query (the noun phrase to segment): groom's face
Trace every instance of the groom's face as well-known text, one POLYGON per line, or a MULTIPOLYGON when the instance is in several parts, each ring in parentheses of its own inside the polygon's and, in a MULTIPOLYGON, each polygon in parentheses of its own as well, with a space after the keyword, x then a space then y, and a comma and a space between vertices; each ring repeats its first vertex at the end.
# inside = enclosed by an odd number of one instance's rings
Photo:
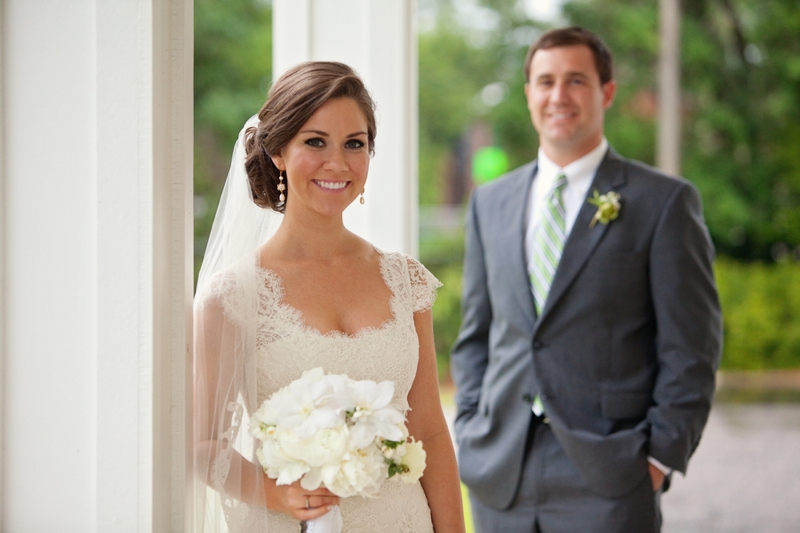
POLYGON ((593 55, 589 47, 582 45, 576 45, 537 50, 532 59, 529 77, 525 90, 533 125, 539 134, 541 146, 548 157, 561 167, 588 153, 599 144, 602 138, 604 113, 611 105, 615 91, 615 84, 613 80, 601 86, 593 55))

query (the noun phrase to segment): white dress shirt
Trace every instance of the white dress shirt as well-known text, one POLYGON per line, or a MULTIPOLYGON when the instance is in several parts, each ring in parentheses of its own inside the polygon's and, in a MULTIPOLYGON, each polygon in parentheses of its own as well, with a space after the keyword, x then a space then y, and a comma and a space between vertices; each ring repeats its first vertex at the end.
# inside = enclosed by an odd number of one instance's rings
POLYGON ((537 171, 531 187, 527 210, 527 224, 525 236, 525 249, 528 272, 532 272, 533 257, 532 252, 534 243, 535 233, 539 225, 544 204, 554 185, 558 175, 562 173, 566 176, 567 184, 562 191, 562 199, 565 209, 565 235, 568 237, 586 197, 589 188, 593 180, 597 170, 608 149, 608 142, 604 136, 599 145, 586 155, 561 168, 551 161, 540 148, 538 152, 537 171))

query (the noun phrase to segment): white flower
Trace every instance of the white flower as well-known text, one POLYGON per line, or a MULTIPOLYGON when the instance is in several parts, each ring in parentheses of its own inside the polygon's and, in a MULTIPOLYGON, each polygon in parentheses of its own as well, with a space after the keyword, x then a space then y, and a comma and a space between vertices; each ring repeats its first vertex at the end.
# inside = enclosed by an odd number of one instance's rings
POLYGON ((257 438, 264 432, 263 426, 278 426, 296 429, 299 438, 309 438, 318 428, 331 428, 343 423, 343 414, 338 412, 335 408, 326 404, 333 394, 333 390, 330 383, 322 380, 324 374, 321 368, 315 368, 304 373, 301 377, 275 393, 255 412, 251 420, 251 434, 257 438))
POLYGON ((593 228, 596 223, 599 222, 604 225, 608 224, 612 221, 617 219, 621 209, 620 194, 613 191, 600 195, 598 190, 593 190, 593 197, 586 201, 598 208, 590 223, 590 228, 593 228))
POLYGON ((269 439, 262 442, 256 451, 257 457, 268 477, 276 479, 278 485, 290 484, 299 479, 311 468, 302 461, 297 460, 289 456, 285 453, 274 439, 269 439))
POLYGON ((250 435, 261 441, 256 450, 256 455, 266 474, 280 484, 288 484, 299 480, 303 489, 313 490, 323 485, 340 497, 376 495, 383 481, 396 474, 409 484, 419 479, 425 466, 425 453, 420 444, 410 439, 403 414, 389 404, 395 394, 392 382, 355 381, 344 375, 325 375, 321 367, 304 372, 301 377, 275 393, 251 416, 250 435))
POLYGON ((324 484, 332 492, 341 497, 347 497, 357 495, 370 497, 376 495, 380 487, 381 481, 387 478, 387 467, 382 457, 377 451, 377 446, 354 452, 336 468, 323 468, 322 473, 324 484))
POLYGON ((298 431, 283 431, 279 433, 278 441, 281 448, 288 456, 306 463, 311 467, 319 467, 341 461, 348 449, 348 435, 349 431, 346 425, 333 428, 320 428, 308 438, 301 438, 298 431))
POLYGON ((397 426, 404 422, 403 415, 389 405, 394 393, 394 384, 389 381, 377 382, 366 380, 353 383, 352 387, 355 406, 350 417, 354 424, 352 431, 352 440, 356 448, 364 448, 374 441, 376 437, 396 441, 403 439, 403 433, 397 426))
POLYGON ((411 442, 405 444, 405 453, 402 458, 401 466, 403 466, 405 471, 400 474, 400 478, 406 483, 415 483, 421 477, 426 466, 426 453, 423 448, 421 442, 415 441, 412 436, 411 442))
POLYGON ((267 439, 270 435, 274 433, 275 429, 275 425, 269 425, 263 422, 252 420, 250 426, 250 435, 255 438, 261 441, 267 439))

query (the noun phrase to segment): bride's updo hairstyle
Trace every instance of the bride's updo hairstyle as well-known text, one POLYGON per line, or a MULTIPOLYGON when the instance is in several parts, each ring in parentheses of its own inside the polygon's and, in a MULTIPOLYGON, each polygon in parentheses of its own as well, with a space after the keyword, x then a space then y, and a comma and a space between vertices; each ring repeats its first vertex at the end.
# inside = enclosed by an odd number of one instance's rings
MULTIPOLYGON (((286 203, 279 200, 280 193, 277 189, 280 172, 271 159, 270 155, 278 155, 316 111, 330 99, 344 97, 352 99, 360 108, 367 123, 368 146, 370 155, 374 154, 374 140, 376 135, 375 104, 364 84, 352 68, 342 63, 314 61, 301 64, 287 71, 274 84, 270 90, 266 102, 258 113, 259 122, 257 127, 248 128, 245 135, 246 160, 245 165, 255 205, 283 213, 286 203)), ((287 198, 290 192, 287 188, 284 192, 287 198)))

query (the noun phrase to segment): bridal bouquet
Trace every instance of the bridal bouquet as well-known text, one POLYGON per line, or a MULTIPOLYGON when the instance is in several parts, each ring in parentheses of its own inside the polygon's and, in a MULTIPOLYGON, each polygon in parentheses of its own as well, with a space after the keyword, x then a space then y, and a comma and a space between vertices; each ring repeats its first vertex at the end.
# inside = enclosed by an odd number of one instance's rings
MULTIPOLYGON (((426 455, 421 443, 410 437, 402 414, 390 405, 395 385, 390 381, 376 382, 368 380, 356 381, 345 375, 326 374, 319 366, 303 373, 301 377, 275 393, 252 415, 250 426, 250 434, 260 441, 255 453, 266 474, 280 485, 293 483, 299 479, 303 489, 313 490, 323 486, 338 496, 375 496, 384 481, 395 476, 407 483, 414 483, 420 478, 425 467, 426 455)), ((330 531, 341 531, 341 519, 336 506, 329 514, 308 523, 308 531, 320 530, 320 526, 330 531), (332 526, 322 526, 326 522, 337 524, 332 526)))

